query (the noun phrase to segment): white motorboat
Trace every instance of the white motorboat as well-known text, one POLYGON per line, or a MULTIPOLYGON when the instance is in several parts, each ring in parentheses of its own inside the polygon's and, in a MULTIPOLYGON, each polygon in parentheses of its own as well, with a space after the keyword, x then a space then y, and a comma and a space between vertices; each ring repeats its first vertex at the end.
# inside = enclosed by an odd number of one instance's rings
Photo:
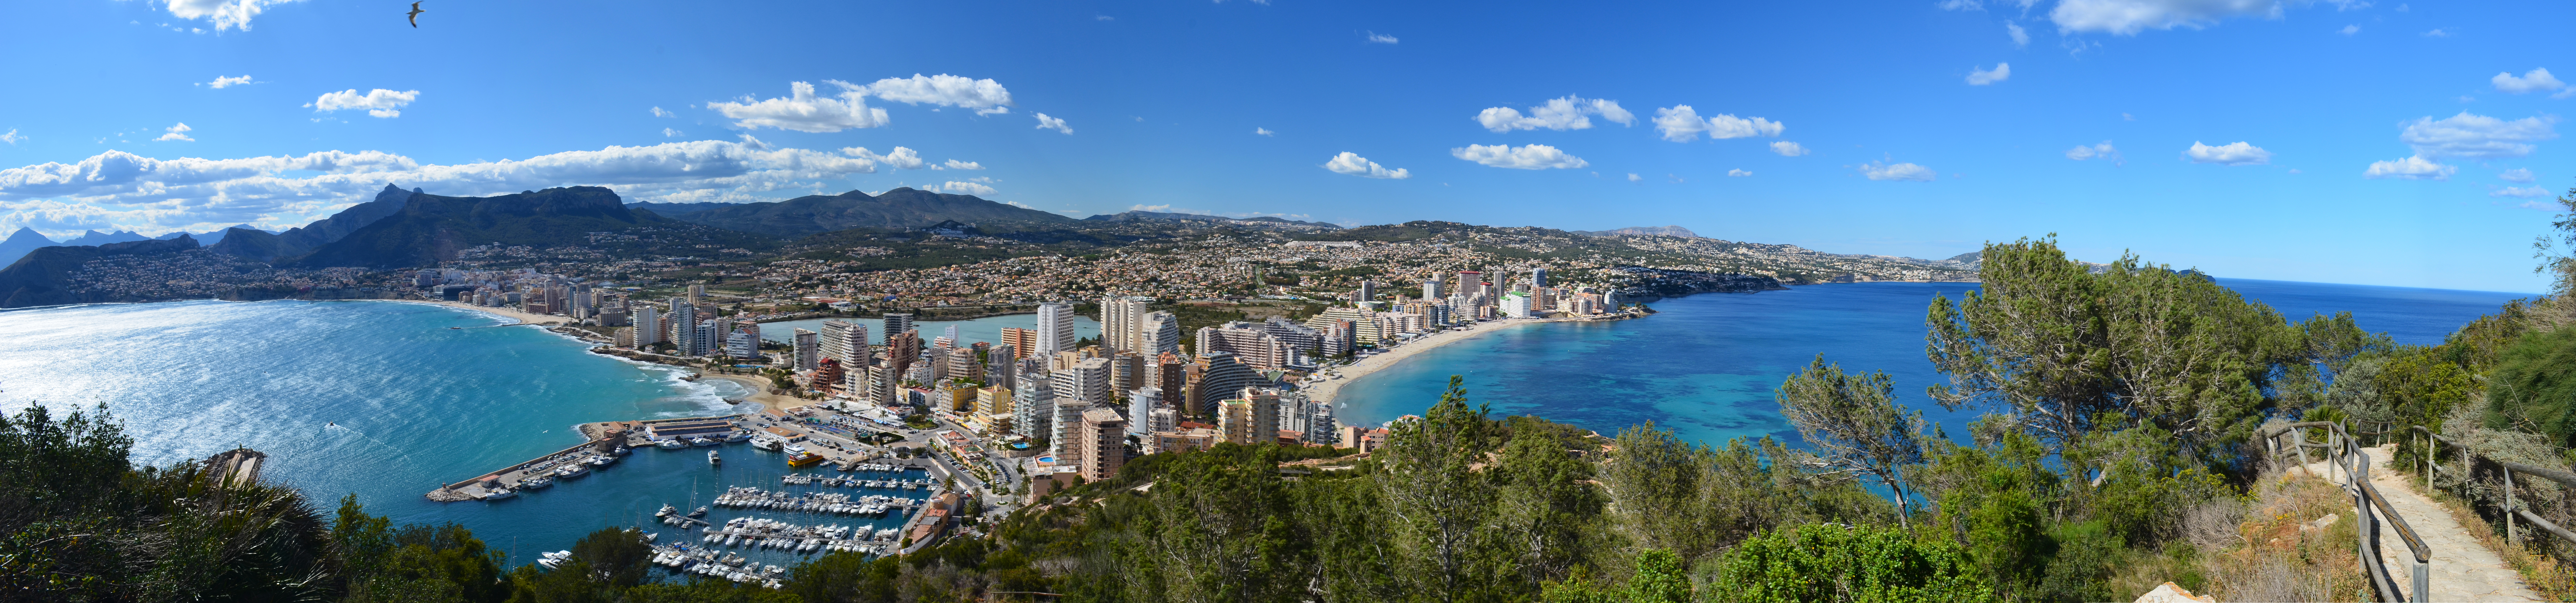
POLYGON ((720 443, 718 441, 703 437, 692 437, 689 441, 692 446, 714 446, 720 443))
POLYGON ((730 443, 737 443, 745 441, 752 437, 751 432, 747 431, 734 431, 725 436, 724 441, 730 443))
POLYGON ((491 491, 483 495, 481 499, 487 501, 493 501, 507 499, 517 496, 519 492, 505 488, 491 491))
POLYGON ((546 477, 542 475, 535 477, 523 480, 519 483, 519 490, 531 490, 542 489, 552 486, 553 482, 552 478, 546 477))
POLYGON ((712 465, 720 464, 720 457, 717 451, 710 450, 708 454, 708 462, 712 465))
POLYGON ((675 439, 657 441, 655 446, 660 449, 668 450, 686 448, 688 444, 675 439))
POLYGON ((667 517, 678 512, 678 509, 674 506, 666 504, 654 514, 658 517, 667 517))
POLYGON ((579 464, 571 464, 557 472, 558 476, 564 479, 578 479, 587 476, 590 472, 589 468, 579 464))

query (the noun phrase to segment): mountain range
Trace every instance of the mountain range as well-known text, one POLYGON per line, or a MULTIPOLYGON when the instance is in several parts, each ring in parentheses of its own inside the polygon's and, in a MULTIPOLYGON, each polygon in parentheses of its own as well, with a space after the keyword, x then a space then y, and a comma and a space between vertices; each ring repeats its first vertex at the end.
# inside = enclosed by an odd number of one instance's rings
POLYGON ((405 191, 389 183, 373 200, 353 206, 324 219, 280 233, 270 233, 250 228, 236 227, 226 230, 218 240, 209 243, 209 249, 221 253, 263 261, 299 257, 345 237, 376 221, 399 212, 413 195, 422 193, 419 189, 405 191))
MULTIPOLYGON (((648 211, 630 210, 610 188, 586 186, 555 188, 489 197, 449 197, 389 187, 374 203, 393 203, 394 213, 366 222, 289 263, 303 267, 351 266, 377 268, 425 267, 456 258, 458 250, 485 244, 543 246, 578 244, 596 232, 624 231, 640 225, 668 224, 672 221, 648 211)), ((351 212, 344 212, 319 232, 326 235, 341 225, 337 220, 351 212)))
MULTIPOLYGON (((1058 214, 998 203, 968 195, 943 194, 902 187, 873 196, 856 190, 836 195, 811 195, 778 202, 757 202, 698 209, 679 215, 686 221, 738 231, 788 238, 862 227, 889 228, 917 228, 947 220, 966 223, 1009 222, 1067 223, 1075 220, 1058 214)), ((662 206, 703 204, 656 204, 662 206)))
POLYGON ((1701 238, 1692 231, 1679 225, 1670 225, 1658 227, 1629 227, 1598 231, 1569 231, 1574 233, 1592 236, 1612 236, 1625 235, 1648 236, 1671 236, 1691 238, 1701 238))

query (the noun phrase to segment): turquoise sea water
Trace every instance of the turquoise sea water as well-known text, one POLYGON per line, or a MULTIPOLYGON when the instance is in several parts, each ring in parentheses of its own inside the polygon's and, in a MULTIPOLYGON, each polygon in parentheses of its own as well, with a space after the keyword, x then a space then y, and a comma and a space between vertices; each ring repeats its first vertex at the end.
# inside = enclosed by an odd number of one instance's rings
MULTIPOLYGON (((639 450, 609 469, 511 500, 440 504, 422 496, 443 482, 459 481, 582 442, 575 425, 592 421, 738 413, 720 397, 739 393, 725 382, 685 383, 670 369, 590 354, 578 342, 531 327, 464 328, 501 322, 485 314, 430 305, 393 302, 200 302, 43 307, 0 314, 0 412, 43 403, 58 412, 105 402, 135 439, 135 461, 163 466, 242 445, 270 454, 264 476, 302 489, 327 512, 342 494, 355 493, 370 510, 402 522, 459 522, 524 564, 608 525, 641 525, 677 538, 677 530, 652 521, 651 513, 665 503, 694 509, 731 485, 811 491, 811 486, 781 486, 784 459, 739 444, 723 446, 726 464, 710 468, 703 450, 639 450)), ((900 524, 900 518, 874 519, 765 513, 761 515, 800 524, 900 524)), ((710 515, 718 523, 737 514, 721 508, 710 515)))
MULTIPOLYGON (((1956 299, 1974 283, 1859 283, 1819 285, 1750 294, 1703 294, 1652 303, 1661 313, 1648 318, 1600 323, 1546 323, 1499 330, 1428 351, 1345 385, 1337 394, 1343 423, 1373 426, 1429 407, 1453 375, 1463 375, 1472 402, 1491 404, 1498 415, 1533 414, 1608 433, 1649 420, 1687 440, 1716 443, 1732 437, 1795 436, 1772 401, 1772 389, 1819 354, 1849 370, 1885 370, 1894 380, 1899 397, 1958 434, 1975 412, 1950 413, 1932 403, 1924 388, 1943 382, 1924 357, 1924 318, 1936 293, 1956 299)), ((2522 294, 2231 279, 2218 281, 2297 320, 2319 313, 2351 311, 2361 328, 2389 333, 2402 343, 2433 344, 2457 327, 2522 294)))

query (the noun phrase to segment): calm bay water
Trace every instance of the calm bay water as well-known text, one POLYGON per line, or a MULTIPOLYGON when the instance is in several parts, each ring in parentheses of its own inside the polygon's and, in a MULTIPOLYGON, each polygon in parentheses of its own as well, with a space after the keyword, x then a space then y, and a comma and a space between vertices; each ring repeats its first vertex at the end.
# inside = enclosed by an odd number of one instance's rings
MULTIPOLYGON (((1490 403, 1498 415, 1534 414, 1608 433, 1649 420, 1685 439, 1715 444, 1729 438, 1771 435, 1794 441, 1796 436, 1777 411, 1771 390, 1818 355, 1849 370, 1888 372, 1901 399, 1960 435, 1975 411, 1949 412, 1932 403, 1924 389, 1943 382, 1925 358, 1924 318, 1936 294, 1956 299, 1974 283, 1859 283, 1820 285, 1751 294, 1703 294, 1651 303, 1661 314, 1641 319, 1596 323, 1545 323, 1496 331, 1425 352, 1343 386, 1338 395, 1342 422, 1373 426, 1429 407, 1453 375, 1463 376, 1472 403, 1490 403)), ((2362 328, 2390 333, 2400 343, 2433 344, 2461 325, 2523 294, 2232 279, 2218 281, 2297 320, 2319 313, 2351 311, 2362 328)))
MULTIPOLYGON (((511 500, 440 504, 422 496, 435 487, 578 444, 577 424, 593 421, 739 413, 720 398, 738 393, 729 382, 686 383, 675 370, 589 354, 584 344, 531 327, 477 327, 502 322, 485 314, 430 305, 389 302, 203 302, 42 307, 0 313, 0 339, 11 343, 0 355, 0 410, 12 413, 39 402, 59 413, 104 402, 128 426, 136 462, 164 466, 244 445, 270 454, 264 476, 303 489, 326 513, 341 495, 353 493, 373 512, 401 522, 458 522, 526 564, 539 552, 563 549, 592 530, 611 525, 642 525, 675 539, 679 531, 653 522, 651 513, 666 503, 694 509, 732 485, 811 491, 812 486, 781 486, 784 459, 737 444, 721 447, 729 462, 711 468, 703 450, 639 450, 609 469, 511 500)), ((800 524, 899 525, 901 520, 762 513, 767 517, 800 524)), ((916 490, 864 492, 923 498, 916 490)), ((719 509, 710 516, 719 523, 738 513, 719 509)))
MULTIPOLYGON (((528 327, 488 327, 499 320, 461 309, 391 302, 205 302, 41 307, 0 313, 0 413, 40 403, 61 411, 104 403, 126 423, 138 462, 165 465, 244 445, 271 454, 266 476, 301 488, 326 510, 343 493, 400 522, 459 522, 524 564, 605 525, 638 525, 677 538, 649 515, 665 503, 694 509, 730 485, 813 491, 778 484, 784 460, 740 445, 725 446, 726 464, 710 468, 702 451, 639 450, 614 468, 509 501, 439 504, 421 496, 434 487, 577 444, 575 425, 588 421, 727 414, 730 383, 682 383, 674 370, 589 354, 581 343, 528 327)), ((1816 286, 1746 295, 1700 295, 1655 303, 1663 313, 1646 319, 1590 324, 1557 323, 1513 328, 1433 350, 1344 387, 1345 422, 1370 425, 1425 408, 1452 374, 1465 374, 1472 398, 1505 413, 1532 413, 1606 431, 1650 420, 1702 441, 1786 431, 1770 399, 1770 388, 1819 352, 1849 368, 1887 370, 1909 402, 1928 406, 1921 389, 1937 380, 1922 356, 1923 309, 1935 293, 1959 294, 1971 283, 1869 283, 1816 286)), ((2364 328, 2389 331, 2406 343, 2428 343, 2516 295, 2478 292, 2221 280, 2298 318, 2318 311, 2353 310, 2364 328)), ((1002 326, 1030 326, 1034 316, 1013 315, 958 322, 962 339, 990 341, 1002 326)), ((759 512, 785 522, 891 527, 901 522, 759 512)), ((771 323, 763 333, 783 335, 798 324, 771 323)), ((1085 318, 1080 333, 1095 336, 1098 324, 1085 318)), ((915 490, 866 492, 920 498, 915 490)), ((1967 417, 1927 412, 1954 425, 1967 417)), ((788 556, 768 552, 766 562, 783 564, 788 556)), ((717 522, 744 512, 716 510, 717 522)), ((934 337, 946 323, 922 325, 934 337)))

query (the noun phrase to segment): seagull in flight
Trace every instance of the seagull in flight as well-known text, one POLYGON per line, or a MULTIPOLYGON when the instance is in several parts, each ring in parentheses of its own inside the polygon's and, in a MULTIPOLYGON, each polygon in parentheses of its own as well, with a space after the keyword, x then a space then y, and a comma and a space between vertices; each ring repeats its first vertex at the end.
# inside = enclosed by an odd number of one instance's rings
POLYGON ((427 11, 420 8, 420 1, 414 1, 412 5, 411 9, 407 16, 411 26, 417 29, 417 15, 427 11))

